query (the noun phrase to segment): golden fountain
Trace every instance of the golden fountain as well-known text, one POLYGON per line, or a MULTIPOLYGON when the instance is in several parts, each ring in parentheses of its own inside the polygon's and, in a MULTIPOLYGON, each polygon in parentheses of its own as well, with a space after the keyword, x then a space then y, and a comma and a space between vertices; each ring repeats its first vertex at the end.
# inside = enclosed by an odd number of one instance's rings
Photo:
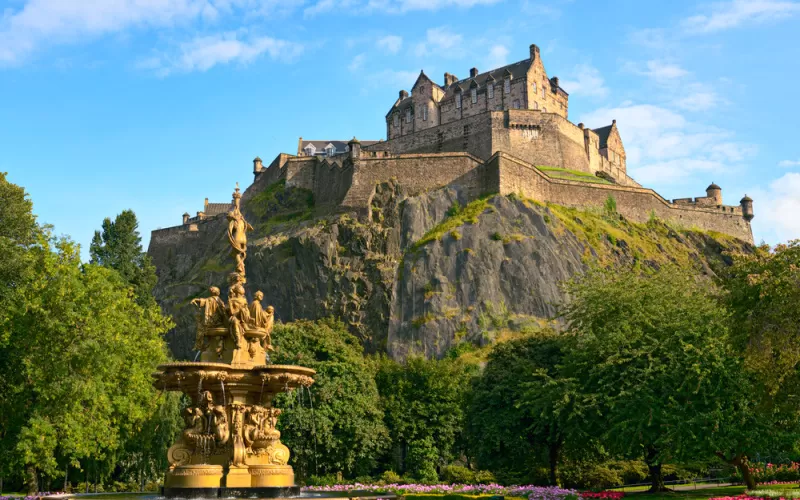
POLYGON ((268 353, 272 351, 271 336, 274 314, 272 306, 262 309, 263 292, 257 291, 250 305, 245 297, 247 232, 253 230, 240 211, 241 194, 237 183, 233 198, 233 209, 227 214, 228 226, 227 231, 236 270, 228 276, 228 302, 222 301, 218 287, 210 287, 210 297, 194 299, 191 303, 198 308, 196 347, 200 352, 200 361, 160 364, 153 385, 160 390, 181 391, 191 398, 192 404, 184 412, 185 428, 176 442, 168 450, 169 467, 164 484, 164 495, 168 497, 215 497, 219 496, 276 497, 296 496, 300 489, 295 486, 293 469, 288 463, 290 451, 281 441, 276 425, 281 410, 273 406, 274 395, 312 385, 315 371, 306 367, 268 364, 268 353))

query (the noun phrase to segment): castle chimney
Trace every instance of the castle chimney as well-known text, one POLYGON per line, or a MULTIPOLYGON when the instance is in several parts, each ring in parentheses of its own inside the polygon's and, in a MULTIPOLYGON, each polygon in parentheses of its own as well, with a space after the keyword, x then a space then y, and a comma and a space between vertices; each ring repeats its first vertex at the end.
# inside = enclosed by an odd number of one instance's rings
POLYGON ((753 200, 746 195, 740 200, 740 204, 742 211, 743 217, 746 221, 750 222, 754 218, 753 205, 753 200))
POLYGON ((583 123, 579 123, 578 126, 582 131, 584 129, 584 125, 583 123))
POLYGON ((531 61, 535 61, 538 58, 539 54, 539 47, 535 44, 531 44, 529 48, 530 52, 530 57, 531 61))
POLYGON ((184 213, 183 216, 183 223, 184 225, 188 224, 190 216, 190 214, 188 213, 184 213))
POLYGON ((263 167, 262 160, 257 156, 253 161, 253 170, 254 174, 260 173, 263 169, 263 167))
POLYGON ((204 208, 203 213, 207 213, 208 209, 209 202, 207 196, 204 201, 204 208))
POLYGON ((717 205, 723 205, 721 187, 712 182, 707 188, 706 191, 707 197, 714 199, 717 205))
POLYGON ((400 90, 399 93, 399 99, 402 100, 408 97, 409 95, 407 91, 405 90, 400 90))
POLYGON ((448 87, 459 80, 458 79, 455 75, 449 73, 445 73, 444 76, 444 83, 445 87, 448 87))
POLYGON ((612 121, 612 125, 615 125, 617 121, 615 120, 617 119, 613 119, 612 121))
POLYGON ((478 69, 474 67, 470 69, 470 77, 473 78, 477 76, 478 74, 478 69))
POLYGON ((555 76, 551 78, 551 84, 554 89, 560 88, 559 87, 559 78, 555 76))

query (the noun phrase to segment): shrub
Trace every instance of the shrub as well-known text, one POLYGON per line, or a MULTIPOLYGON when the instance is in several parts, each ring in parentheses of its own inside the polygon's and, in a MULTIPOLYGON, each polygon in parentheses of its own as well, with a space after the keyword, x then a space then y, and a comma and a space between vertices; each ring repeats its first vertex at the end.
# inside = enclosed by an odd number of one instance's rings
POLYGON ((442 480, 451 483, 472 484, 476 484, 476 476, 473 471, 466 467, 458 465, 449 465, 442 468, 442 480))
POLYGON ((399 484, 402 480, 401 476, 395 472, 391 470, 387 470, 381 474, 380 479, 383 482, 387 484, 399 484))

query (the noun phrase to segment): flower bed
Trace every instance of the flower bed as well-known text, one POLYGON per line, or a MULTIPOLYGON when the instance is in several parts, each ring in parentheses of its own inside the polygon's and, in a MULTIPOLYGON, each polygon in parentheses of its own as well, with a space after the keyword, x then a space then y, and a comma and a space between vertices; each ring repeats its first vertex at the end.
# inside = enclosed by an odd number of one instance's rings
POLYGON ((455 484, 437 484, 433 485, 415 484, 392 484, 380 485, 356 483, 348 485, 318 486, 307 487, 308 491, 335 492, 366 491, 375 492, 392 492, 396 494, 415 498, 417 500, 428 500, 421 497, 440 495, 452 497, 445 500, 453 500, 457 497, 497 496, 523 498, 530 500, 577 500, 578 498, 593 499, 619 500, 624 496, 624 492, 578 492, 577 490, 557 487, 546 487, 530 485, 520 486, 503 486, 496 484, 479 484, 475 485, 455 484))

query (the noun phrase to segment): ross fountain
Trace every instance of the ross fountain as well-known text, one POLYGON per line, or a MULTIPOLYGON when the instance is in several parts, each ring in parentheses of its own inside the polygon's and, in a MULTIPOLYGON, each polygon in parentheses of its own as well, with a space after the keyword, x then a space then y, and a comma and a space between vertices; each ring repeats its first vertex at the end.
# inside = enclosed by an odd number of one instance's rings
POLYGON ((166 363, 158 367, 154 383, 157 389, 183 392, 191 398, 192 405, 184 411, 185 430, 168 451, 169 468, 166 474, 163 493, 167 497, 236 497, 265 498, 298 496, 299 488, 295 485, 293 469, 288 463, 291 451, 281 442, 276 425, 281 410, 273 406, 275 394, 309 387, 313 382, 314 370, 305 367, 268 364, 268 353, 273 350, 271 339, 274 311, 272 307, 262 308, 263 292, 257 291, 251 304, 245 299, 247 232, 252 230, 240 210, 241 194, 237 183, 233 196, 233 208, 227 215, 228 224, 227 233, 236 270, 228 276, 228 302, 222 301, 218 287, 209 288, 210 297, 193 299, 191 303, 198 308, 196 347, 200 355, 200 361, 166 363))

